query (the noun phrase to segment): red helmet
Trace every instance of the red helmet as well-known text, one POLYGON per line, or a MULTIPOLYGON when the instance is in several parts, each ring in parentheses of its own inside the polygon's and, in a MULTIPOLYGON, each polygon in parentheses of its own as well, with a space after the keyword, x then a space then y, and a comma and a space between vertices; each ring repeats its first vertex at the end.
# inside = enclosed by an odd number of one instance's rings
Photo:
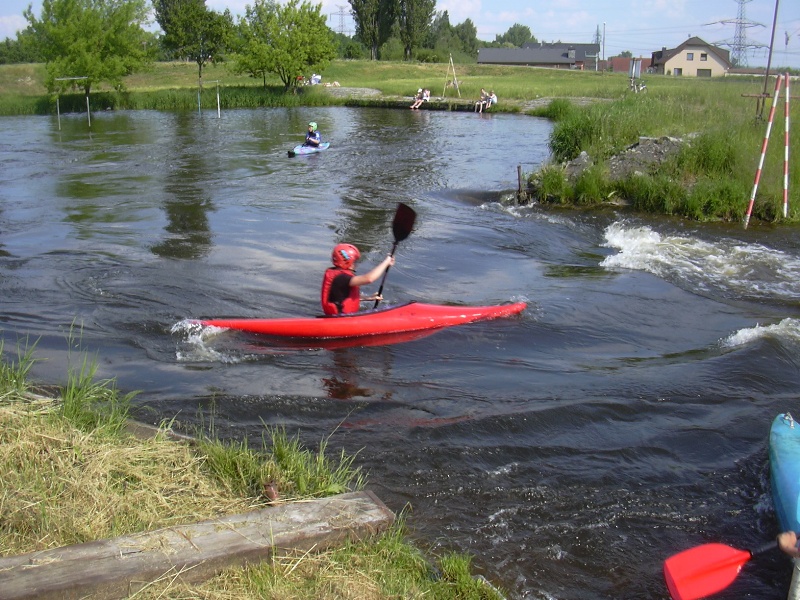
POLYGON ((352 270, 356 263, 360 257, 360 251, 352 244, 343 243, 335 246, 332 253, 332 263, 337 267, 352 270))

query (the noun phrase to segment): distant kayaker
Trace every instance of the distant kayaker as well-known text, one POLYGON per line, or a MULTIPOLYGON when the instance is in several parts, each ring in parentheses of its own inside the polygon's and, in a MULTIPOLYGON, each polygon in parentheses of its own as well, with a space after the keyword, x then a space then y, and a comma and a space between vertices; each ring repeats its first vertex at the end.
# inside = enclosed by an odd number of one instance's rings
POLYGON ((323 279, 321 291, 321 303, 323 311, 326 315, 346 314, 358 312, 360 308, 360 302, 382 300, 378 293, 363 298, 360 293, 360 286, 370 284, 379 279, 388 268, 395 264, 395 258, 390 255, 365 275, 355 275, 355 265, 361 256, 359 250, 352 244, 343 243, 335 246, 332 253, 332 260, 333 266, 327 269, 323 279))
POLYGON ((308 146, 319 147, 321 141, 321 137, 319 132, 317 123, 312 121, 308 125, 308 129, 305 140, 304 145, 308 146))

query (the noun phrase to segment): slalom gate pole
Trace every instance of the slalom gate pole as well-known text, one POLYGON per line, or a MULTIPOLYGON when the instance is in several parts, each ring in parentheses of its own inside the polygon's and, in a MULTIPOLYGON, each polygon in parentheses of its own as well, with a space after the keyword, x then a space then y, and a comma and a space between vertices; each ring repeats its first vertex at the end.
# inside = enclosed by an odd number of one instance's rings
POLYGON ((755 177, 754 185, 751 194, 744 222, 744 228, 747 228, 751 216, 752 210, 764 163, 765 155, 767 149, 778 98, 782 80, 782 76, 777 76, 776 83, 772 104, 769 115, 767 128, 762 145, 761 155, 755 177))
POLYGON ((788 197, 789 175, 789 159, 790 133, 790 76, 788 72, 785 75, 785 122, 784 165, 783 200, 783 215, 785 219, 788 215, 788 197))

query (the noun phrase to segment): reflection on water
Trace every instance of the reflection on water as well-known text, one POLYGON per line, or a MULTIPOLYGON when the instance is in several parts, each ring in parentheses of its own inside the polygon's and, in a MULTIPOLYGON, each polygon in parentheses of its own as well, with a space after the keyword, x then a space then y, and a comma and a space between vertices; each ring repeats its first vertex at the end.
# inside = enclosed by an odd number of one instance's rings
MULTIPOLYGON (((99 357, 99 376, 116 378, 120 390, 138 390, 136 416, 154 423, 167 418, 188 429, 212 421, 219 435, 259 440, 264 424, 285 426, 314 448, 327 435, 334 450, 356 453, 378 495, 396 511, 411 503, 409 524, 421 545, 471 552, 477 568, 518 598, 666 598, 660 567, 664 557, 708 540, 753 548, 776 533, 766 474, 766 436, 774 414, 796 408, 798 375, 797 228, 694 224, 601 211, 586 213, 506 206, 501 200, 515 190, 517 164, 528 170, 547 158, 548 122, 514 115, 330 107, 192 113, 99 113, 88 132, 84 115, 62 116, 62 131, 50 117, 4 118, 0 152, 0 321, 5 351, 13 353, 20 339, 37 340, 36 377, 51 384, 63 382, 71 351, 66 336, 76 323, 82 347, 99 357), (392 247, 391 219, 400 200, 419 213, 413 234, 400 245, 383 293, 390 305, 411 301, 484 305, 525 299, 529 307, 520 318, 474 323, 407 340, 362 340, 350 347, 275 344, 274 340, 229 331, 195 332, 178 325, 202 317, 277 317, 318 315, 320 281, 334 243, 347 240, 361 247, 364 266, 376 264, 392 247), (289 159, 286 154, 313 119, 332 146, 326 153, 289 159)), ((766 556, 744 570, 724 597, 784 598, 789 569, 779 556, 766 556)))

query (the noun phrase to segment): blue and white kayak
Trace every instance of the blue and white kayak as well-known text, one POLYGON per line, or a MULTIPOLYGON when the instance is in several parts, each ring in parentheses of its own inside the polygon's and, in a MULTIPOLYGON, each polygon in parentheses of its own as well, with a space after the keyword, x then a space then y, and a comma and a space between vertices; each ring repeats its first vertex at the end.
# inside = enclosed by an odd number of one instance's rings
POLYGON ((780 531, 792 530, 800 533, 800 422, 796 422, 788 412, 777 416, 774 420, 770 429, 769 444, 770 475, 772 499, 780 526, 780 531))
POLYGON ((293 157, 297 155, 311 154, 315 153, 320 152, 328 148, 330 144, 329 142, 323 142, 318 146, 313 146, 301 144, 296 146, 291 150, 288 151, 288 156, 293 157))

